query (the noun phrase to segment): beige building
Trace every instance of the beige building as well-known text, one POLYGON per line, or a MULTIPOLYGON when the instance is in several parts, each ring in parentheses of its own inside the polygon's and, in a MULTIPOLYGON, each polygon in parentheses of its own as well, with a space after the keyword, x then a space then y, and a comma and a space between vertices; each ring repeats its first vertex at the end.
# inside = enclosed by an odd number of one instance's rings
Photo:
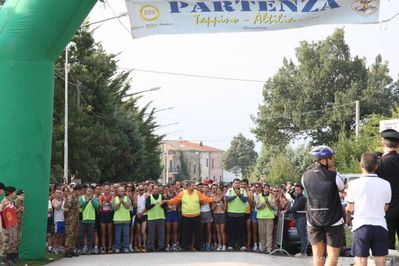
POLYGON ((163 170, 161 178, 163 183, 167 183, 179 178, 183 178, 184 170, 186 170, 187 178, 198 181, 203 181, 207 178, 211 179, 217 182, 223 181, 223 175, 222 160, 224 151, 213 147, 203 145, 201 141, 199 144, 184 140, 164 140, 161 145, 162 155, 161 161, 163 165, 163 170))

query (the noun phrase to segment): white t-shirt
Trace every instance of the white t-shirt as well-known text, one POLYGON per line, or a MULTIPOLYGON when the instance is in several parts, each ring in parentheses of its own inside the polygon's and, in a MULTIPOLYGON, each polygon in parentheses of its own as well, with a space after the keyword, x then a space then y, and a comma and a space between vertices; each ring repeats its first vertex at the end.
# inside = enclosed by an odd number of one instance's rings
POLYGON ((347 197, 346 199, 348 203, 354 203, 354 211, 352 231, 353 231, 364 225, 368 225, 381 226, 387 230, 387 224, 385 218, 385 212, 384 208, 386 204, 390 203, 391 199, 391 188, 389 182, 380 178, 374 174, 369 174, 367 175, 363 175, 359 178, 350 182, 348 185, 347 197))
POLYGON ((145 209, 146 194, 142 194, 144 195, 137 195, 137 212, 142 213, 145 209))
POLYGON ((66 201, 62 200, 62 202, 61 202, 56 199, 52 200, 55 201, 59 204, 61 204, 61 205, 60 209, 54 209, 54 223, 59 222, 64 222, 64 202, 66 201))

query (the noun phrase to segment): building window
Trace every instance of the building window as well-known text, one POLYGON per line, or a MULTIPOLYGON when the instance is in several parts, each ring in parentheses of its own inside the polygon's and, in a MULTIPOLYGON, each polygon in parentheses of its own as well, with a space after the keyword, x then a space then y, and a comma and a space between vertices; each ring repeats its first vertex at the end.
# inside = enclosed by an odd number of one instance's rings
POLYGON ((172 169, 173 167, 173 162, 171 159, 169 162, 169 168, 172 169))
POLYGON ((214 165, 215 162, 215 159, 212 159, 212 168, 216 167, 214 165))
POLYGON ((191 173, 191 162, 188 163, 188 168, 191 173))
POLYGON ((206 167, 209 167, 209 159, 206 159, 206 167))
POLYGON ((195 163, 193 166, 193 173, 196 174, 196 167, 197 167, 195 163))

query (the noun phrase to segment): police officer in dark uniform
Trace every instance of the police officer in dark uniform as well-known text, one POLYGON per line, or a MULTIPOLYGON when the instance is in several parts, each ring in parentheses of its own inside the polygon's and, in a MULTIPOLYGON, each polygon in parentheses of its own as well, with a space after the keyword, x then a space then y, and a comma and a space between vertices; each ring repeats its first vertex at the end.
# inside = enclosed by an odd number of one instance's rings
POLYGON ((313 260, 313 265, 324 265, 324 256, 327 248, 327 265, 337 265, 340 251, 344 241, 344 229, 343 210, 338 192, 344 189, 344 185, 342 180, 337 174, 335 167, 334 151, 329 147, 324 145, 313 148, 310 154, 316 161, 315 166, 303 174, 302 181, 307 193, 307 204, 308 238, 312 246, 313 260))
POLYGON ((399 156, 398 152, 399 144, 399 132, 393 129, 388 129, 381 132, 382 141, 383 147, 383 153, 379 161, 379 166, 376 172, 378 176, 386 180, 390 183, 392 192, 392 197, 390 205, 389 203, 389 208, 386 214, 386 218, 388 227, 389 237, 389 249, 395 249, 395 234, 398 234, 399 238, 399 156))

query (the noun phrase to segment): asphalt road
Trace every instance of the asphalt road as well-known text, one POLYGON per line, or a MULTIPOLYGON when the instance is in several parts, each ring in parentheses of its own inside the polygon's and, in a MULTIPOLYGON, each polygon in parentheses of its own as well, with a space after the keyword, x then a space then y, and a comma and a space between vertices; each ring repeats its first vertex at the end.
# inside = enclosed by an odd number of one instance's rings
MULTIPOLYGON (((299 258, 267 255, 247 252, 181 252, 177 253, 167 252, 161 252, 159 253, 141 253, 102 255, 83 256, 72 258, 65 258, 55 262, 51 263, 51 266, 68 265, 91 265, 95 266, 116 265, 120 266, 125 265, 156 266, 171 266, 173 265, 180 266, 262 266, 268 265, 295 266, 305 266, 312 265, 311 261, 312 257, 303 258, 299 258)), ((341 258, 338 265, 351 265, 353 259, 347 258, 341 258)))

